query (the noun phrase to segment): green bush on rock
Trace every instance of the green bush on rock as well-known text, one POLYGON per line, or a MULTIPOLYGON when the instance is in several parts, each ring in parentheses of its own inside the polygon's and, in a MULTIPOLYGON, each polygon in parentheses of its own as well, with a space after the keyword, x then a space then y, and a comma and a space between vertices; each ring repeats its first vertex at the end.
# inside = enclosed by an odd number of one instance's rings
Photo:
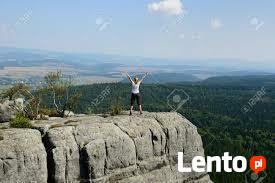
POLYGON ((15 118, 13 118, 10 122, 10 127, 13 128, 32 128, 32 126, 29 119, 23 116, 24 115, 17 114, 15 118))

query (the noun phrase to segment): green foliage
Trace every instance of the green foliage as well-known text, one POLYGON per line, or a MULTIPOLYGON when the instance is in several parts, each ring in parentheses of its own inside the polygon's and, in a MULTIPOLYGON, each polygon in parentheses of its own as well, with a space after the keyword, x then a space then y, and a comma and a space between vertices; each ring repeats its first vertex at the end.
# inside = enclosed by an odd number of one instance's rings
POLYGON ((25 99, 25 105, 22 111, 18 111, 23 113, 26 118, 32 119, 36 119, 39 114, 46 114, 44 115, 63 117, 66 110, 73 111, 75 108, 76 104, 81 96, 80 92, 75 92, 72 86, 72 82, 70 78, 69 79, 63 76, 62 76, 61 72, 52 72, 46 75, 44 79, 45 83, 35 88, 30 89, 30 87, 22 83, 16 84, 1 94, 1 99, 6 99, 13 100, 19 97, 25 99), (43 107, 41 110, 41 105, 43 107))
POLYGON ((77 92, 73 92, 71 89, 72 85, 72 82, 70 78, 69 79, 62 76, 61 72, 52 72, 50 73, 44 77, 45 83, 46 81, 46 86, 44 89, 45 96, 43 97, 47 100, 49 100, 52 102, 46 103, 50 105, 49 108, 53 108, 55 109, 58 116, 63 117, 66 110, 73 110, 77 102, 81 95, 77 92))
POLYGON ((55 109, 49 108, 41 108, 39 112, 39 114, 48 115, 46 116, 53 117, 58 117, 59 115, 56 111, 55 109))
POLYGON ((111 109, 111 114, 110 112, 111 116, 113 116, 118 115, 122 113, 122 108, 119 106, 112 106, 111 109))
POLYGON ((15 118, 13 118, 10 122, 10 127, 13 128, 32 128, 32 126, 28 118, 27 118, 20 114, 17 114, 15 118))
POLYGON ((22 83, 18 83, 13 86, 5 91, 1 94, 1 98, 4 99, 13 100, 17 98, 23 98, 25 101, 26 105, 23 112, 24 112, 24 115, 30 119, 34 119, 37 117, 40 103, 41 100, 40 99, 38 96, 34 96, 29 86, 26 85, 22 83))
POLYGON ((25 116, 29 118, 30 119, 35 119, 39 113, 39 110, 41 101, 40 97, 36 96, 34 96, 32 97, 27 100, 27 104, 24 109, 24 112, 25 116))
POLYGON ((22 83, 18 83, 16 84, 10 88, 6 90, 1 94, 1 98, 4 99, 8 98, 6 99, 12 100, 19 97, 24 96, 28 96, 29 94, 28 95, 29 88, 28 86, 22 83))
POLYGON ((115 101, 113 105, 111 107, 111 113, 109 113, 113 116, 121 114, 123 109, 122 108, 122 104, 121 106, 120 100, 121 98, 117 96, 115 99, 115 101))

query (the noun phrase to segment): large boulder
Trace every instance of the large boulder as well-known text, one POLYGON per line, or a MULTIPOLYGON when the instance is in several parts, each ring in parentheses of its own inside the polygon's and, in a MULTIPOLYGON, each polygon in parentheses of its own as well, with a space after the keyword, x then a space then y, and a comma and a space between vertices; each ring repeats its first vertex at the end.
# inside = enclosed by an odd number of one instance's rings
POLYGON ((20 183, 28 183, 32 182, 47 183, 47 158, 45 149, 41 139, 40 131, 29 129, 6 129, 4 130, 0 130, 0 183, 9 183, 13 182, 20 183))
POLYGON ((201 138, 197 132, 196 127, 185 118, 176 113, 145 113, 141 116, 133 116, 121 115, 113 117, 104 118, 96 116, 81 118, 72 120, 71 123, 64 123, 60 126, 49 127, 47 131, 43 130, 45 134, 46 148, 48 152, 48 165, 51 170, 49 173, 51 182, 122 182, 126 183, 135 182, 197 182, 206 183, 211 181, 207 173, 179 173, 177 170, 177 156, 178 152, 184 152, 184 163, 190 165, 192 158, 195 156, 204 154, 201 138))
POLYGON ((0 123, 2 123, 10 121, 18 112, 22 112, 24 107, 24 100, 21 98, 17 98, 19 99, 11 100, 6 100, 2 103, 0 103, 0 123))

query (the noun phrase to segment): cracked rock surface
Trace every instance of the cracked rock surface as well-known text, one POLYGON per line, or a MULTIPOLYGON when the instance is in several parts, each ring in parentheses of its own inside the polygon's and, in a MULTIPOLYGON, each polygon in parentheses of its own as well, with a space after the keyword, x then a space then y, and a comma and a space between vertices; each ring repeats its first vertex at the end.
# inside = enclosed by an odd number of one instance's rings
POLYGON ((127 183, 176 182, 205 183, 212 182, 206 173, 179 173, 177 170, 177 156, 178 152, 184 152, 184 163, 190 165, 192 158, 197 155, 204 155, 204 152, 201 139, 195 126, 182 116, 176 113, 151 113, 145 112, 143 115, 133 116, 122 115, 104 118, 99 116, 85 116, 76 118, 64 119, 58 119, 51 121, 38 121, 34 123, 38 130, 25 130, 13 129, 1 130, 4 135, 4 140, 0 141, 0 182, 29 182, 33 181, 40 182, 52 182, 63 183, 86 182, 103 183, 108 182, 127 183), (11 170, 6 172, 7 166, 2 164, 7 161, 11 170), (24 163, 24 158, 32 160, 26 165, 24 163), (39 132, 41 132, 43 139, 43 143, 39 132), (10 155, 10 151, 15 153, 10 155), (23 169, 17 168, 25 166, 23 169))
POLYGON ((36 130, 26 129, 6 129, 4 130, 0 130, 0 182, 6 183, 29 182, 47 182, 47 157, 45 149, 41 140, 41 136, 40 132, 36 130))

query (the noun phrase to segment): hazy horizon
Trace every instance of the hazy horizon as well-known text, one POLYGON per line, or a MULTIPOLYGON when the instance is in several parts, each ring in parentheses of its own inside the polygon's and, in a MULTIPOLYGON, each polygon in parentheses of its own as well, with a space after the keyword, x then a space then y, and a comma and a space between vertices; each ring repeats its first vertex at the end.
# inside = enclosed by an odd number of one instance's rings
MULTIPOLYGON (((0 53, 9 53, 10 51, 15 54, 24 52, 29 54, 38 53, 44 56, 48 59, 58 59, 62 58, 61 55, 67 58, 71 57, 73 58, 68 59, 73 62, 77 62, 81 64, 109 63, 114 63, 130 65, 156 66, 169 65, 173 66, 174 65, 184 65, 197 66, 203 68, 221 68, 234 71, 243 70, 258 71, 262 71, 274 73, 273 71, 275 68, 275 62, 260 60, 263 62, 258 62, 254 60, 243 60, 231 58, 226 58, 204 59, 193 59, 195 58, 187 59, 159 58, 155 57, 147 57, 132 55, 129 56, 125 55, 114 54, 102 53, 75 52, 52 50, 47 50, 32 48, 6 47, 0 46, 0 53), (87 61, 82 61, 77 59, 84 57, 87 61), (98 60, 98 56, 101 60, 98 60), (93 62, 94 59, 97 62, 93 62)), ((4 61, 14 60, 12 56, 7 60, 4 61)), ((0 54, 0 62, 2 56, 0 54)), ((66 62, 67 60, 63 60, 66 62)))

